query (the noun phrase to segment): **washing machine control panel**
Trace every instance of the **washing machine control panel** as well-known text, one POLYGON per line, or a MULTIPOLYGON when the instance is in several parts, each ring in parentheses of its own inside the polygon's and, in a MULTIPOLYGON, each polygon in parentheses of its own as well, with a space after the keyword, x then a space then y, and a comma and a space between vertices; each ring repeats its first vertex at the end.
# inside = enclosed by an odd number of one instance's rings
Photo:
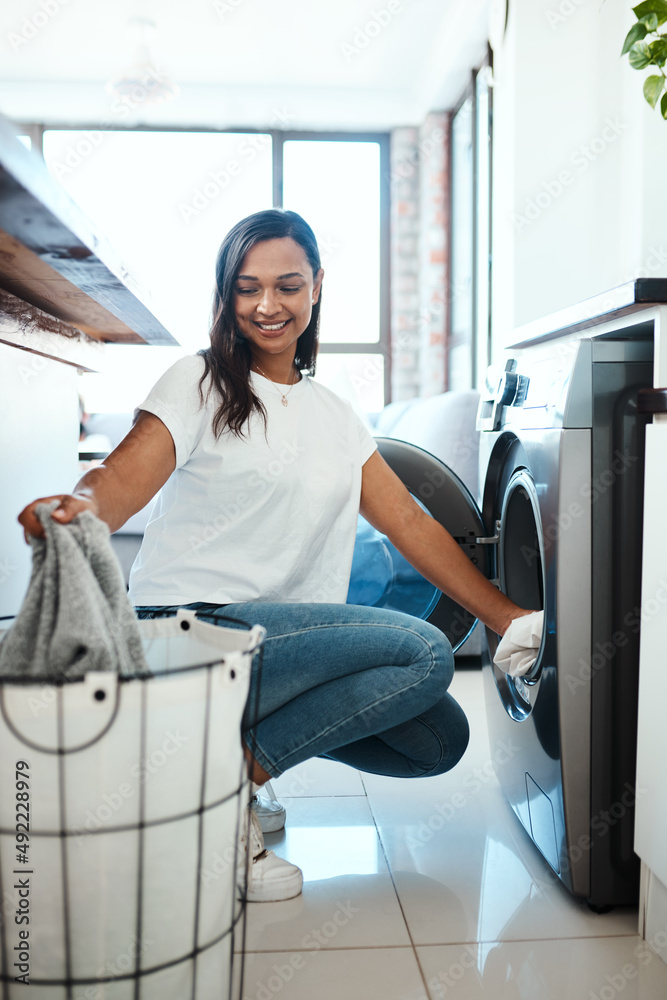
MULTIPOLYGON (((563 404, 577 361, 585 361, 590 353, 590 345, 583 343, 588 350, 582 351, 582 342, 574 342, 562 346, 556 351, 551 344, 531 350, 527 356, 511 357, 505 362, 504 370, 492 365, 487 372, 486 386, 481 395, 477 419, 477 431, 495 432, 508 425, 525 428, 532 427, 547 427, 563 421, 563 404)), ((583 390, 579 384, 579 400, 583 390)))
POLYGON ((505 366, 505 370, 498 376, 491 367, 487 376, 487 393, 481 396, 477 420, 477 429, 481 431, 493 431, 498 430, 501 424, 504 407, 522 407, 525 402, 530 383, 530 377, 520 374, 516 371, 517 359, 509 359, 505 366), (495 381, 495 388, 491 387, 495 381))
POLYGON ((521 375, 514 371, 505 371, 500 378, 495 395, 495 401, 497 406, 522 406, 525 401, 529 386, 530 380, 527 376, 521 375))

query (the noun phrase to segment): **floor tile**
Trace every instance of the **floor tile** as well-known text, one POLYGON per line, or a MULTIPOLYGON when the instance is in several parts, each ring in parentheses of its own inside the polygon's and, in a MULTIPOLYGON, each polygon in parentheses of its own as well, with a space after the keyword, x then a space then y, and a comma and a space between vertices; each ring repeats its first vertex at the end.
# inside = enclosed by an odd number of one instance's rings
POLYGON ((246 951, 313 951, 348 948, 365 948, 410 945, 410 940, 389 875, 370 876, 343 876, 305 885, 302 895, 286 902, 248 904, 247 913, 246 951))
POLYGON ((247 955, 242 1000, 273 1000, 277 995, 284 1000, 391 1000, 427 1000, 422 978, 413 950, 407 947, 402 948, 338 951, 302 952, 287 956, 283 953, 247 955))
POLYGON ((305 877, 304 894, 285 903, 251 904, 247 911, 246 978, 243 1000, 272 1000, 277 994, 289 1000, 452 1000, 616 1000, 666 1000, 667 968, 637 935, 637 910, 628 907, 597 916, 563 888, 515 817, 498 785, 495 770, 501 748, 489 744, 481 671, 467 670, 456 673, 451 690, 468 715, 472 737, 464 758, 451 773, 434 778, 406 781, 356 772, 332 761, 313 760, 289 771, 274 783, 288 813, 286 830, 266 837, 266 846, 302 867, 305 877))
POLYGON ((302 867, 305 882, 302 896, 284 903, 250 904, 248 908, 246 949, 250 951, 309 950, 408 945, 409 937, 367 802, 363 797, 330 797, 332 798, 287 800, 287 826, 283 832, 265 836, 266 848, 302 867))
POLYGON ((452 810, 452 795, 444 794, 440 800, 441 814, 434 808, 420 812, 411 804, 412 821, 397 829, 399 817, 388 818, 391 810, 373 805, 395 884, 413 939, 418 943, 433 943, 631 935, 637 932, 637 911, 632 908, 618 908, 605 915, 592 914, 586 903, 574 899, 556 878, 510 810, 499 789, 483 789, 459 810, 452 810))
POLYGON ((407 781, 363 775, 368 797, 411 933, 419 944, 636 934, 637 910, 621 908, 602 916, 593 914, 584 903, 576 900, 564 889, 517 820, 506 801, 495 775, 495 764, 502 761, 502 747, 489 746, 484 716, 477 706, 481 700, 481 676, 473 671, 455 676, 456 694, 468 712, 471 724, 471 742, 461 762, 450 772, 436 778, 407 781))
POLYGON ((278 778, 272 780, 272 784, 279 798, 323 796, 339 796, 364 795, 365 791, 358 771, 339 762, 320 758, 312 758, 288 770, 278 778))
POLYGON ((620 939, 610 938, 507 942, 417 948, 417 952, 427 985, 430 1000, 482 1000, 613 1000, 620 995, 625 1000, 663 1000, 667 995, 667 967, 637 935, 620 939))
POLYGON ((307 882, 345 875, 387 874, 388 869, 368 802, 365 796, 334 796, 317 798, 285 800, 287 816, 285 828, 279 832, 265 835, 266 846, 301 867, 307 882))

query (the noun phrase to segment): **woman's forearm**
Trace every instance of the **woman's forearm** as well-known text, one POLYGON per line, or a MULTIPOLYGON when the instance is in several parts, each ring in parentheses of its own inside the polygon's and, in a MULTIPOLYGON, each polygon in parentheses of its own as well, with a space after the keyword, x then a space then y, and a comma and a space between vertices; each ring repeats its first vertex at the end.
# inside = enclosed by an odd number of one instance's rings
POLYGON ((527 609, 520 608, 492 584, 479 572, 446 529, 420 507, 399 478, 377 451, 363 464, 360 512, 378 530, 384 533, 407 560, 431 583, 499 634, 504 634, 512 619, 527 613, 527 609))
POLYGON ((524 613, 525 609, 521 609, 496 587, 476 568, 451 535, 433 518, 420 511, 415 516, 415 523, 398 532, 390 539, 403 556, 429 581, 500 635, 504 634, 512 619, 524 613))
POLYGON ((123 525, 133 513, 140 509, 142 505, 137 506, 138 500, 124 486, 113 466, 108 466, 103 463, 87 471, 77 483, 72 493, 72 497, 85 499, 93 513, 108 525, 112 533, 123 525))
POLYGON ((98 517, 107 523, 112 532, 118 529, 135 513, 148 503, 173 471, 175 464, 175 450, 171 436, 162 422, 153 415, 142 411, 137 421, 127 436, 102 464, 87 471, 76 485, 74 494, 90 500, 98 517))

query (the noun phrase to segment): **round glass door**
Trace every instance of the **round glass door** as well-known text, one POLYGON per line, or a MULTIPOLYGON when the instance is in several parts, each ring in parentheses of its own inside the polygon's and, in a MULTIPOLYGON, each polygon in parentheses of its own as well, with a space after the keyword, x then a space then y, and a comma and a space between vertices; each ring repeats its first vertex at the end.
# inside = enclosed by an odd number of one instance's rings
MULTIPOLYGON (((543 610, 545 589, 543 538, 538 498, 532 477, 527 469, 519 468, 510 478, 503 498, 499 536, 499 573, 501 589, 519 606, 526 609, 543 610)), ((519 721, 530 715, 534 702, 535 688, 541 676, 544 635, 535 662, 529 673, 523 677, 510 677, 494 666, 496 681, 506 708, 510 715, 519 721)))
POLYGON ((519 607, 542 610, 544 605, 543 543, 537 496, 533 480, 527 470, 521 468, 511 478, 505 495, 501 517, 500 558, 500 578, 501 588, 519 607))

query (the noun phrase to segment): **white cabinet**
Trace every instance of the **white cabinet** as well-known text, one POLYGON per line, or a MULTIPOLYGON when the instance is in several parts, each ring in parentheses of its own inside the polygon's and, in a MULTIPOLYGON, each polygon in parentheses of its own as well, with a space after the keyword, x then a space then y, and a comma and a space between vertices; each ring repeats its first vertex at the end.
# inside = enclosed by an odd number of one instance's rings
POLYGON ((77 370, 72 365, 0 343, 0 396, 3 414, 0 423, 0 460, 2 464, 0 499, 0 616, 15 615, 19 609, 28 583, 32 560, 32 550, 24 541, 23 530, 17 521, 17 515, 25 504, 39 496, 70 491, 78 477, 78 415, 77 370))
POLYGON ((667 763, 667 446, 667 421, 654 418, 655 422, 647 428, 642 583, 642 610, 637 765, 635 848, 640 857, 667 886, 667 781, 665 770, 667 763))
MULTIPOLYGON (((649 942, 653 941, 667 962, 667 949, 660 948, 655 934, 667 928, 667 781, 665 770, 667 763, 667 414, 657 414, 647 429, 642 580, 642 610, 636 791, 635 849, 642 861, 642 887, 640 929, 649 942)), ((667 387, 667 310, 660 308, 655 325, 655 386, 667 387)))

